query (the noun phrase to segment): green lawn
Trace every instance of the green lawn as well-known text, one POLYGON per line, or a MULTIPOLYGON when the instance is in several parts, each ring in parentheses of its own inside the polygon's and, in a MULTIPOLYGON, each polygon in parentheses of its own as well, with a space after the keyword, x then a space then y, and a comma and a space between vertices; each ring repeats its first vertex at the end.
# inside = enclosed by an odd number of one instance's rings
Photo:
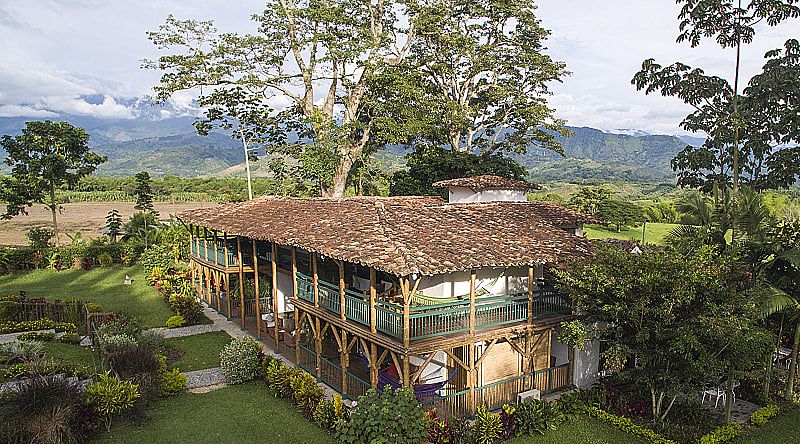
POLYGON ((157 402, 152 412, 152 417, 141 425, 116 427, 93 443, 132 444, 146 443, 151 444, 190 444, 248 443, 315 444, 336 444, 334 439, 302 416, 290 404, 271 395, 262 381, 224 388, 205 394, 182 394, 157 402))
POLYGON ((22 290, 26 291, 29 297, 43 297, 50 300, 59 299, 77 298, 101 304, 104 310, 121 312, 137 320, 144 327, 162 327, 172 313, 156 290, 146 283, 143 269, 139 267, 119 267, 97 268, 89 271, 77 270, 64 270, 59 272, 51 270, 37 270, 30 272, 0 276, 0 294, 16 293, 22 290), (134 279, 133 285, 123 285, 126 274, 134 279))
POLYGON ((219 357, 222 348, 230 342, 232 338, 225 331, 217 331, 177 338, 171 338, 167 340, 167 345, 171 348, 181 349, 187 353, 171 364, 171 368, 177 367, 183 372, 219 367, 220 363, 219 357))
POLYGON ((800 408, 795 408, 769 421, 766 425, 756 429, 751 433, 736 440, 734 442, 740 444, 761 444, 784 443, 796 443, 800 442, 800 408))
POLYGON ((646 442, 637 437, 622 431, 594 418, 583 416, 577 416, 560 425, 557 430, 551 430, 542 435, 520 437, 507 441, 507 444, 622 444, 637 444, 646 442))
POLYGON ((56 342, 48 342, 44 344, 45 355, 62 360, 68 363, 90 367, 88 368, 100 369, 100 361, 96 354, 88 347, 81 347, 77 345, 68 344, 56 342))
MULTIPOLYGON (((584 229, 589 239, 601 238, 611 238, 642 241, 642 226, 624 229, 618 233, 614 227, 606 227, 599 225, 586 225, 584 229)), ((663 243, 664 237, 678 224, 658 223, 648 223, 645 234, 645 243, 650 243, 659 245, 663 243)))

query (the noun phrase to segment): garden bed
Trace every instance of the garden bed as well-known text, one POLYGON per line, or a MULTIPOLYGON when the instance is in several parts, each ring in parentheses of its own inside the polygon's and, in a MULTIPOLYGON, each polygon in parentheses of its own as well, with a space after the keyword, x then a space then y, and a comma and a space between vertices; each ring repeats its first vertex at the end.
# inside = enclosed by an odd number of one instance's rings
POLYGON ((607 443, 644 444, 646 441, 620 430, 597 419, 581 415, 569 419, 556 430, 551 430, 540 436, 524 436, 507 441, 506 444, 582 444, 607 443))
POLYGON ((111 432, 92 442, 123 444, 127 443, 158 442, 204 444, 258 442, 270 442, 290 444, 312 443, 319 444, 335 444, 335 440, 325 432, 305 419, 287 402, 272 396, 261 381, 228 387, 204 394, 184 394, 158 401, 151 413, 151 417, 145 424, 114 427, 111 432))

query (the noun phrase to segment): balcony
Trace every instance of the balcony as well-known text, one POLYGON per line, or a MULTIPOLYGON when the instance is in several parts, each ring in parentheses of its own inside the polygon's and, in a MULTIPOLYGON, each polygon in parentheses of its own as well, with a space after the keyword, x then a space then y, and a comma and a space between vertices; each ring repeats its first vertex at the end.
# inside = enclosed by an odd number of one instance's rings
POLYGON ((193 257, 212 263, 223 266, 238 266, 238 254, 235 245, 229 246, 227 254, 227 261, 226 263, 225 247, 224 242, 209 240, 205 241, 202 239, 194 238, 190 244, 190 252, 193 257))
MULTIPOLYGON (((425 305, 412 305, 409 310, 409 337, 411 341, 449 334, 470 332, 470 300, 457 300, 452 302, 436 303, 425 302, 425 305)), ((481 297, 475 301, 475 330, 485 329, 528 321, 529 304, 527 292, 495 296, 481 297)), ((533 311, 532 319, 538 320, 566 315, 572 312, 571 300, 551 287, 546 287, 535 290, 531 304, 533 311)), ((389 301, 376 299, 374 310, 374 325, 376 330, 399 340, 403 339, 404 325, 403 306, 389 301)), ((344 318, 370 328, 373 322, 368 295, 345 289, 344 296, 344 318)), ((318 279, 318 305, 338 315, 342 315, 342 301, 339 286, 318 279)), ((312 278, 297 272, 298 298, 314 304, 314 287, 312 278)))

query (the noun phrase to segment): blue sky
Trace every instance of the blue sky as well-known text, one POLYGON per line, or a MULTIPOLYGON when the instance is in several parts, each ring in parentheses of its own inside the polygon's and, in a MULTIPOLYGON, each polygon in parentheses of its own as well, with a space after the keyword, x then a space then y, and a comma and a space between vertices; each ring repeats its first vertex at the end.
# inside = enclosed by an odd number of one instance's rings
MULTIPOLYGON (((158 76, 156 72, 139 69, 141 59, 157 57, 158 53, 146 38, 145 32, 156 28, 170 12, 181 18, 213 19, 220 30, 245 32, 255 30, 248 16, 262 8, 263 2, 250 0, 0 0, 0 46, 3 56, 0 72, 0 116, 55 116, 58 112, 112 118, 134 117, 134 111, 121 99, 139 97, 149 93, 158 76), (85 96, 100 97, 88 101, 85 96)), ((688 109, 677 100, 658 96, 645 96, 630 85, 631 78, 645 58, 652 57, 664 65, 679 60, 691 65, 704 67, 707 72, 727 78, 733 75, 733 50, 721 50, 710 41, 698 48, 676 43, 678 7, 673 0, 542 0, 538 2, 542 25, 552 31, 548 52, 557 60, 565 61, 573 75, 554 86, 550 103, 570 125, 595 127, 605 130, 634 128, 656 133, 681 134, 678 124, 688 109)), ((760 68, 764 51, 780 46, 788 37, 800 38, 800 20, 777 27, 760 29, 755 42, 743 50, 745 80, 760 68)), ((178 96, 175 105, 179 108, 188 104, 192 97, 178 96)))

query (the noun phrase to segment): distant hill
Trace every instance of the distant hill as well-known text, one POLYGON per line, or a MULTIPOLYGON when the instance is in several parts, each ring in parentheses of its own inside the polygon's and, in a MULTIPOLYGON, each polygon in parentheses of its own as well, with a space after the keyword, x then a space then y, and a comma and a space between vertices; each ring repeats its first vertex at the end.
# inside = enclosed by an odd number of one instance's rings
MULTIPOLYGON (((173 175, 192 177, 215 176, 242 176, 244 171, 240 143, 220 133, 213 133, 206 137, 196 135, 192 126, 193 117, 178 117, 159 119, 150 115, 141 118, 107 120, 70 115, 63 120, 84 128, 91 134, 90 145, 110 159, 97 170, 99 174, 113 176, 127 176, 146 169, 154 176, 173 175)), ((531 179, 544 182, 589 179, 620 179, 646 181, 671 181, 675 177, 669 166, 670 159, 688 144, 702 144, 702 138, 651 135, 638 130, 627 129, 612 133, 584 127, 568 127, 575 134, 571 137, 557 137, 564 147, 565 157, 537 147, 531 147, 527 153, 514 156, 529 171, 531 179)), ((376 153, 375 158, 385 170, 392 171, 405 167, 405 151, 402 147, 392 146, 376 153)), ((0 134, 16 134, 29 118, 14 118, 2 117, 0 121, 0 134)), ((251 166, 258 177, 270 175, 265 162, 257 162, 251 166)), ((6 156, 0 149, 0 161, 6 156)))

